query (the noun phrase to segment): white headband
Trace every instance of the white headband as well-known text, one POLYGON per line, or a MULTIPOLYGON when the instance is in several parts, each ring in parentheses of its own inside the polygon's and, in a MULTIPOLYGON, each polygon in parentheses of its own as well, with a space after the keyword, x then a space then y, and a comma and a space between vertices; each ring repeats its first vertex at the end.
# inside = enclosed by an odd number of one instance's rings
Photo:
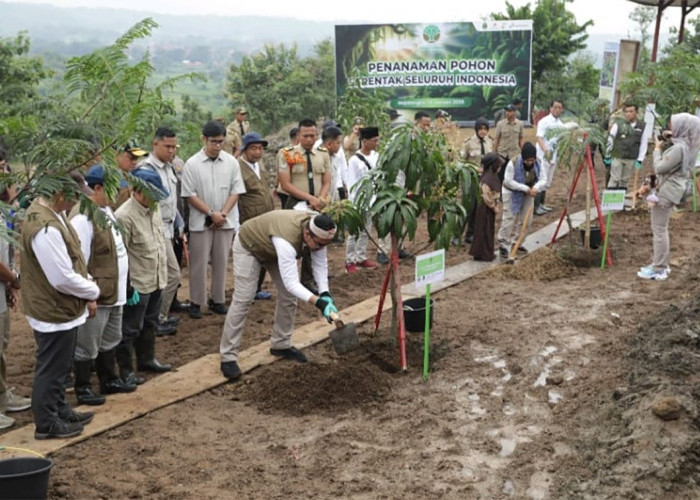
POLYGON ((333 238, 336 232, 336 228, 334 227, 328 230, 322 229, 316 225, 314 221, 315 217, 310 219, 309 224, 310 231, 317 237, 329 240, 333 238))

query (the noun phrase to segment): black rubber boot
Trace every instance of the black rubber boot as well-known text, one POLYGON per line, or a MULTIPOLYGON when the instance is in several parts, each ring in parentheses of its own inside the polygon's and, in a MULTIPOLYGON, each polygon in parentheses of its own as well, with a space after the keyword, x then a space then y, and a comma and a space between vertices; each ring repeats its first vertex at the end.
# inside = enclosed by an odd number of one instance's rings
POLYGON ((122 341, 115 349, 116 360, 119 367, 120 379, 129 385, 138 385, 142 384, 146 381, 141 377, 136 376, 134 372, 132 356, 132 341, 122 341))
POLYGON ((94 393, 92 390, 90 381, 92 360, 88 360, 86 361, 74 361, 75 383, 75 391, 78 403, 84 405, 97 406, 105 403, 105 397, 94 393))
POLYGON ((136 391, 136 385, 129 384, 123 381, 117 376, 115 368, 115 348, 111 350, 100 352, 96 360, 95 365, 100 384, 100 394, 126 393, 136 391))
POLYGON ((160 373, 172 370, 172 365, 168 363, 160 363, 155 357, 155 329, 148 328, 144 328, 134 345, 136 353, 138 368, 139 371, 146 371, 160 373))

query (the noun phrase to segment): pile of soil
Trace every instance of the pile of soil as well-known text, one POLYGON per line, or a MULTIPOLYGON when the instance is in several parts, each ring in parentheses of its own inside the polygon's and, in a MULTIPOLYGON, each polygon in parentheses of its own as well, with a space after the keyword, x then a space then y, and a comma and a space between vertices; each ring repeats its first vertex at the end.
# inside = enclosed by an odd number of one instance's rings
POLYGON ((576 266, 560 257, 550 247, 545 247, 535 252, 530 253, 523 258, 517 261, 511 266, 498 266, 493 268, 487 272, 489 277, 500 279, 505 279, 535 281, 549 281, 576 276, 581 273, 576 266))
POLYGON ((372 402, 383 402, 391 390, 391 379, 387 374, 373 364, 356 365, 352 363, 341 362, 337 363, 281 363, 273 369, 266 370, 257 377, 254 382, 248 385, 241 395, 242 399, 254 402, 263 413, 280 413, 297 416, 301 416, 320 412, 334 412, 357 407, 372 402))

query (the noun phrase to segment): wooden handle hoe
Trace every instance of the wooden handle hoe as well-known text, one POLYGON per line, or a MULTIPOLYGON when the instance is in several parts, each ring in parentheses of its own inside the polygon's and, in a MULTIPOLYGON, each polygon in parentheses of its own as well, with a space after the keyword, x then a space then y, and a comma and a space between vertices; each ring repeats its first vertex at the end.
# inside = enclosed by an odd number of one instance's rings
POLYGON ((507 263, 513 263, 517 257, 517 253, 518 249, 522 243, 525 238, 529 221, 534 211, 534 203, 526 213, 524 218, 519 236, 515 244, 511 248, 509 257, 507 263))

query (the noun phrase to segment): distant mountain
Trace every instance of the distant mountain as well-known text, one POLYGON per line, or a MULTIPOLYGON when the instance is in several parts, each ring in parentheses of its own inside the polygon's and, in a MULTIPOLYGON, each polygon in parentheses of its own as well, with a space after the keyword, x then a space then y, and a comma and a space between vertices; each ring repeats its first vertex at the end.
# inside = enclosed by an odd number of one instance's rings
MULTIPOLYGON (((297 44, 300 55, 308 55, 317 41, 334 36, 334 23, 299 20, 284 17, 171 15, 154 12, 141 12, 119 9, 93 8, 65 8, 44 4, 24 4, 0 1, 0 36, 13 36, 20 30, 29 31, 33 52, 42 54, 55 53, 65 56, 79 55, 92 51, 96 47, 110 43, 135 23, 147 17, 153 18, 159 25, 148 42, 152 53, 163 51, 174 51, 184 59, 198 59, 191 56, 193 52, 201 56, 203 47, 216 54, 211 59, 226 63, 239 60, 245 55, 255 52, 268 43, 297 44)), ((590 34, 587 43, 587 51, 591 53, 598 67, 602 66, 602 53, 605 42, 629 37, 624 34, 590 34)), ((666 41, 662 36, 661 47, 666 41)))
POLYGON ((55 52, 66 55, 77 55, 91 51, 97 46, 104 45, 111 42, 137 22, 147 17, 153 18, 159 25, 150 39, 150 44, 164 46, 210 46, 223 53, 248 53, 256 51, 267 43, 296 43, 302 56, 308 54, 316 42, 334 35, 333 23, 298 20, 280 17, 228 16, 183 16, 105 8, 63 8, 45 4, 23 4, 0 1, 0 36, 13 36, 22 29, 29 32, 34 52, 55 52))

